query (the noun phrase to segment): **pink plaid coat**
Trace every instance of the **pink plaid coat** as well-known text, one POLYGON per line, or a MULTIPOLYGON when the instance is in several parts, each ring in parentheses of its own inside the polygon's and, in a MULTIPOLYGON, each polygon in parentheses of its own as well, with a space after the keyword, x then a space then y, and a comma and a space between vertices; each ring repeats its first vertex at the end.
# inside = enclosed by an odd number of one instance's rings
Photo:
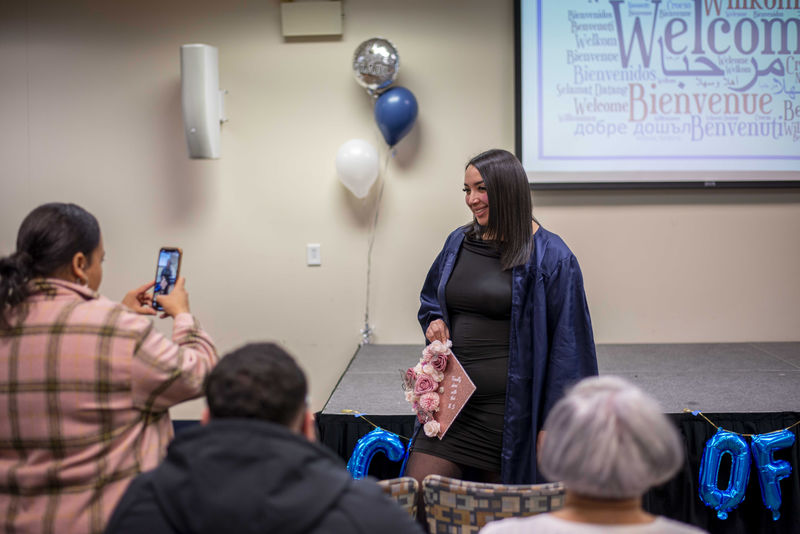
POLYGON ((180 402, 202 395, 203 379, 219 359, 212 341, 190 314, 179 314, 174 321, 172 341, 155 330, 152 320, 111 301, 86 288, 60 280, 50 279, 35 281, 36 292, 28 301, 28 313, 22 324, 0 332, 0 524, 0 530, 9 533, 101 533, 113 509, 134 475, 157 466, 173 434, 168 408, 180 402))

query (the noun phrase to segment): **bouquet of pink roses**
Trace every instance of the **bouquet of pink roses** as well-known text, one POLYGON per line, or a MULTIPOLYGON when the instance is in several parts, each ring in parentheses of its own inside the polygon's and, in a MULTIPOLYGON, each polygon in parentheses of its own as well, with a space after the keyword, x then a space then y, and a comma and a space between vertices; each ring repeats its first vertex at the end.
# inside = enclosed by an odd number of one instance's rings
POLYGON ((440 431, 440 425, 435 418, 435 413, 439 411, 440 401, 440 394, 444 393, 444 388, 440 385, 444 378, 444 374, 449 358, 452 354, 450 348, 453 344, 449 339, 445 344, 437 340, 427 345, 423 351, 419 363, 414 367, 407 370, 404 376, 403 385, 406 400, 410 402, 427 437, 435 437, 440 431))

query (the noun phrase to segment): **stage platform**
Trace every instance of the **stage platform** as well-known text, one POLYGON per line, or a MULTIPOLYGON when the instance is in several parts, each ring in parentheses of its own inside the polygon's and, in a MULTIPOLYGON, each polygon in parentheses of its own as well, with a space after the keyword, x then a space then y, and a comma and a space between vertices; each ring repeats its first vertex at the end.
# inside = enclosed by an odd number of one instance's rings
MULTIPOLYGON (((710 413, 800 412, 800 342, 789 343, 671 344, 597 345, 598 372, 625 377, 656 398, 667 413, 678 414, 685 408, 710 413)), ((423 345, 365 345, 359 348, 322 411, 326 415, 338 414, 345 408, 375 415, 406 415, 411 412, 401 390, 402 373, 418 361, 423 345)))
MULTIPOLYGON (((800 438, 792 448, 775 452, 775 460, 787 460, 793 467, 792 474, 780 483, 783 499, 781 519, 774 523, 762 502, 757 476, 753 467, 744 502, 724 521, 717 519, 715 512, 700 501, 697 491, 700 461, 705 443, 717 430, 703 419, 684 412, 684 408, 701 411, 719 427, 738 433, 762 434, 788 427, 800 419, 800 342, 781 343, 657 344, 609 344, 597 346, 599 373, 623 376, 656 398, 680 430, 686 445, 686 465, 672 481, 648 493, 644 499, 645 507, 652 512, 695 524, 713 533, 800 533, 800 438)), ((370 422, 404 437, 412 436, 414 418, 400 388, 402 373, 418 361, 423 345, 373 345, 360 346, 322 411, 317 414, 321 441, 347 461, 358 439, 372 429, 370 422), (354 410, 370 421, 344 414, 342 410, 354 410)), ((376 456, 369 474, 382 478, 396 477, 400 465, 376 456)), ((727 475, 724 462, 719 479, 722 490, 726 487, 727 475)), ((800 425, 792 429, 799 439, 800 425)))

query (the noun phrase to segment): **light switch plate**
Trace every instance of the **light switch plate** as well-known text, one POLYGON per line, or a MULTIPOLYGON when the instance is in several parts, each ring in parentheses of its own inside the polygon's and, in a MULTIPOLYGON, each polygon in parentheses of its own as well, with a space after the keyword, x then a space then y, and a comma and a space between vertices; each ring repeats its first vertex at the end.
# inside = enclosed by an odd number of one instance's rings
POLYGON ((311 243, 307 245, 307 265, 312 266, 317 266, 321 265, 321 255, 320 244, 311 243))

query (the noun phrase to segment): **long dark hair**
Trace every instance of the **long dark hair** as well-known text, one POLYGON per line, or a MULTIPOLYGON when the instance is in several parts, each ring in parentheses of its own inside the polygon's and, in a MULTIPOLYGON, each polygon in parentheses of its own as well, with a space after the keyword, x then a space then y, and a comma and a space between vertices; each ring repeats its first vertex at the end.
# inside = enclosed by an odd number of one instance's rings
POLYGON ((473 224, 472 234, 487 236, 498 245, 501 255, 500 259, 503 270, 527 263, 532 249, 532 210, 530 188, 526 173, 518 159, 508 151, 499 149, 491 149, 472 158, 465 167, 474 166, 480 174, 487 189, 489 208, 489 217, 486 227, 479 227, 476 220, 473 224))
POLYGON ((34 278, 50 276, 64 266, 69 264, 76 253, 81 252, 86 255, 87 261, 91 262, 91 253, 98 247, 100 239, 100 229, 96 218, 86 210, 74 204, 60 203, 48 203, 35 208, 23 221, 18 231, 16 251, 9 256, 0 258, 0 329, 9 328, 8 315, 24 303, 30 295, 29 281, 34 278))

